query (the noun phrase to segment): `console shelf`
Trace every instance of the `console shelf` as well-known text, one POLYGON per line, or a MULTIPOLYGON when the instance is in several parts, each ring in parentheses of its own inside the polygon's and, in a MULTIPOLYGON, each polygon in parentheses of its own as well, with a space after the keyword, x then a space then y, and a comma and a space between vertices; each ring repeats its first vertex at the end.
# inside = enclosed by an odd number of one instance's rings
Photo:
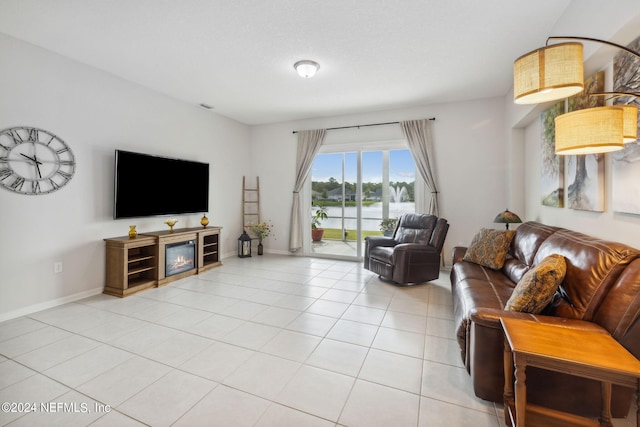
POLYGON ((178 229, 171 232, 167 230, 139 234, 133 238, 126 236, 104 239, 106 243, 106 273, 104 293, 115 296, 124 297, 149 288, 164 285, 172 281, 200 273, 221 265, 220 236, 221 227, 196 228, 178 229), (187 241, 195 241, 196 251, 195 268, 167 277, 165 270, 165 249, 167 245, 187 241))
POLYGON ((121 297, 130 295, 148 288, 156 286, 158 265, 157 260, 156 240, 152 237, 141 236, 131 239, 127 236, 105 239, 106 245, 106 280, 104 293, 121 297))

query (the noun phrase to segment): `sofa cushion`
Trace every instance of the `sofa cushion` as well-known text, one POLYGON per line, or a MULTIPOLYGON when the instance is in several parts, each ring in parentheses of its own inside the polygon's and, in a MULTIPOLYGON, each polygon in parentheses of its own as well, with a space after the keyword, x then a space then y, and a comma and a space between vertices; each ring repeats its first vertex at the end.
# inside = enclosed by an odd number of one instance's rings
POLYGON ((551 235, 561 228, 546 225, 531 221, 519 225, 515 230, 515 235, 512 240, 510 250, 502 270, 504 274, 508 277, 515 283, 519 282, 523 276, 534 264, 534 258, 541 244, 551 235))
POLYGON ((515 233, 515 230, 499 230, 482 228, 474 237, 462 260, 475 263, 495 270, 499 270, 503 267, 511 242, 515 233))
POLYGON ((623 270, 635 259, 640 256, 639 251, 624 244, 608 241, 569 230, 559 230, 541 244, 535 258, 534 265, 550 254, 559 254, 564 256, 567 268, 565 278, 561 284, 550 306, 551 310, 549 314, 562 317, 586 320, 592 320, 595 313, 610 289, 618 279, 623 270))
POLYGON ((541 262, 526 273, 518 283, 505 306, 505 310, 518 311, 537 314, 541 312, 549 304, 560 284, 564 278, 566 271, 566 264, 563 256, 556 254, 548 256, 541 262))

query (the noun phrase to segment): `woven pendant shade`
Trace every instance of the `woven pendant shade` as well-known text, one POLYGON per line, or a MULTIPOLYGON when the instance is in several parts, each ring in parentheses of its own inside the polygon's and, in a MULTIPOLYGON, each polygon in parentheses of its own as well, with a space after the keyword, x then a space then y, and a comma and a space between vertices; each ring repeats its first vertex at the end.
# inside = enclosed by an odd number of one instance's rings
POLYGON ((562 43, 544 47, 523 55, 514 62, 514 103, 519 104, 533 104, 556 100, 572 96, 584 90, 583 55, 583 46, 579 43, 573 42, 569 43, 562 43))
POLYGON ((636 141, 638 137, 637 133, 638 127, 638 107, 634 105, 623 105, 619 104, 615 106, 623 108, 623 139, 625 144, 636 141))
POLYGON ((615 151, 624 148, 623 137, 623 109, 618 106, 607 106, 580 110, 560 115, 555 118, 555 136, 556 154, 563 155, 571 155, 601 153, 615 151))

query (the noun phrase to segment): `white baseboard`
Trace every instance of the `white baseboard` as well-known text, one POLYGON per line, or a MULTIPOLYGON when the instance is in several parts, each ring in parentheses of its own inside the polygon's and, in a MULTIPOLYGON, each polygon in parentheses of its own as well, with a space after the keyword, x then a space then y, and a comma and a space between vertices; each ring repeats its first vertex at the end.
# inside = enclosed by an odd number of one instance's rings
POLYGON ((99 287, 60 298, 29 306, 20 309, 5 313, 0 313, 0 322, 31 314, 40 311, 56 307, 67 303, 72 302, 102 293, 104 289, 103 287, 99 287))

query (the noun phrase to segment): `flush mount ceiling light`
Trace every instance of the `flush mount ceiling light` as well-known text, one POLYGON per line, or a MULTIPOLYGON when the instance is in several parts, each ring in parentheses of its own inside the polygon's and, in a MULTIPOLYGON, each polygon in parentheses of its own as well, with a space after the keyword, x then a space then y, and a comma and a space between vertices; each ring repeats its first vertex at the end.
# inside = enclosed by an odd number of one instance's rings
POLYGON ((297 72, 300 77, 306 78, 310 78, 314 76, 320 67, 320 66, 317 62, 309 60, 302 60, 295 63, 293 67, 297 72))
MULTIPOLYGON (((524 55, 517 59, 514 64, 514 102, 518 104, 534 104, 563 99, 581 92, 584 88, 584 78, 583 47, 581 43, 572 42, 548 45, 549 41, 558 39, 581 40, 600 43, 615 47, 640 59, 640 54, 626 47, 603 40, 582 37, 564 36, 562 37, 548 37, 546 46, 524 55)), ((591 108, 567 113, 556 117, 556 154, 582 154, 603 153, 623 149, 625 143, 637 141, 638 115, 638 106, 617 104, 612 106, 591 108)), ((600 92, 587 94, 587 96, 604 96, 609 95, 613 98, 623 96, 640 97, 640 92, 600 92)))

